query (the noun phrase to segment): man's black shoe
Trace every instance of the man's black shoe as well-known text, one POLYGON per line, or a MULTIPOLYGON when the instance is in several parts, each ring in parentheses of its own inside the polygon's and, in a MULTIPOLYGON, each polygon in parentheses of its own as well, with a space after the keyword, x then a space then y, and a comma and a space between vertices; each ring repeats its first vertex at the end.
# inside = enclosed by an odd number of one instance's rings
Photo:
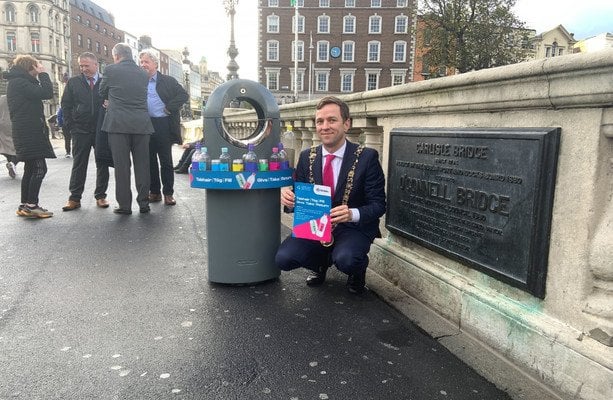
POLYGON ((150 211, 151 210, 149 205, 144 206, 140 207, 140 213, 144 214, 145 213, 149 213, 150 211))
POLYGON ((347 281, 348 291, 353 294, 361 294, 366 293, 367 289, 365 285, 365 270, 363 273, 355 274, 349 274, 347 281))
POLYGON ((131 215, 132 213, 132 211, 128 209, 123 209, 118 207, 113 209, 113 212, 117 214, 127 215, 131 215))
POLYGON ((180 168, 173 171, 177 174, 187 174, 188 172, 188 170, 180 168))
POLYGON ((318 272, 313 271, 307 278, 306 281, 307 286, 317 286, 323 284, 325 280, 328 267, 320 267, 318 272))

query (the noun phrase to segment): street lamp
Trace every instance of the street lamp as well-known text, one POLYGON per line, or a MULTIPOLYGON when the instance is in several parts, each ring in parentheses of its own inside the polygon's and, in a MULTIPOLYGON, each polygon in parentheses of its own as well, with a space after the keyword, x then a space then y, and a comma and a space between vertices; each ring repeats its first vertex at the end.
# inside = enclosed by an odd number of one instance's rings
POLYGON ((188 95, 188 100, 184 106, 184 110, 183 114, 186 119, 191 119, 193 118, 191 110, 191 103, 190 82, 190 78, 191 62, 188 58, 189 54, 188 48, 186 46, 182 52, 183 56, 183 66, 185 85, 185 89, 188 95))
POLYGON ((230 61, 227 66, 229 72, 227 76, 227 80, 238 79, 239 77, 237 71, 240 68, 234 58, 238 55, 238 51, 235 45, 234 36, 234 22, 235 8, 238 4, 238 0, 223 0, 223 4, 227 15, 229 15, 231 20, 231 32, 230 45, 228 49, 227 53, 230 58, 230 61))

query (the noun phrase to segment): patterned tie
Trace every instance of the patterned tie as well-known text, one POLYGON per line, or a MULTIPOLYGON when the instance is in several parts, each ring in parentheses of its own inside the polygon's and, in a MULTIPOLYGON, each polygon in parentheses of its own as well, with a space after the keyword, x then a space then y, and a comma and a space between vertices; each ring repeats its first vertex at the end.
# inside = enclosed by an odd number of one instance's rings
POLYGON ((331 197, 334 198, 334 177, 332 165, 332 161, 336 156, 333 154, 327 154, 326 157, 325 163, 323 171, 323 184, 331 188, 331 197))
POLYGON ((94 79, 95 78, 92 77, 88 78, 90 89, 93 90, 95 83, 94 84, 94 79))

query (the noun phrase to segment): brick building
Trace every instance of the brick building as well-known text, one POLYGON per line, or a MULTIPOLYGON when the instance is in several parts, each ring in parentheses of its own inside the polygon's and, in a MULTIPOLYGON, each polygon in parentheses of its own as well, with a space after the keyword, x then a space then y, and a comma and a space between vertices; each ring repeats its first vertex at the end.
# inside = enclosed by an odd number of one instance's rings
POLYGON ((416 10, 416 0, 298 0, 298 18, 296 23, 296 10, 291 0, 259 0, 259 57, 258 80, 276 96, 279 103, 300 101, 332 94, 344 94, 376 89, 405 83, 412 80, 413 29, 416 10), (298 25, 297 55, 298 63, 295 69, 295 32, 293 28, 298 25), (294 87, 296 83, 297 91, 294 99, 294 87))
POLYGON ((118 43, 124 41, 124 32, 116 28, 113 15, 93 2, 88 0, 70 0, 71 58, 71 76, 79 73, 78 61, 77 59, 80 53, 87 52, 92 52, 98 57, 101 71, 105 65, 112 64, 113 60, 111 53, 113 46, 118 43))

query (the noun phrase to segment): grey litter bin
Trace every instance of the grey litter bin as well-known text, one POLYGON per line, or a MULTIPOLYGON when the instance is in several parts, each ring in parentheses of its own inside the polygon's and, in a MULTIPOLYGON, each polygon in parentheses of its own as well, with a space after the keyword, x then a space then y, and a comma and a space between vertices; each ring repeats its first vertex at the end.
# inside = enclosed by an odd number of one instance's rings
MULTIPOLYGON (((280 186, 258 189, 256 184, 249 190, 240 190, 237 186, 231 189, 217 187, 213 181, 212 186, 204 185, 206 192, 206 233, 208 244, 208 275, 211 282, 234 284, 240 284, 260 282, 277 278, 281 274, 273 261, 280 241, 280 186)), ((264 86, 249 80, 232 80, 218 87, 209 98, 204 113, 205 146, 213 159, 218 158, 222 147, 227 147, 232 159, 241 158, 250 143, 254 144, 258 158, 268 158, 274 146, 278 144, 280 136, 279 109, 274 97, 264 86), (223 117, 224 110, 233 101, 247 102, 254 108, 257 115, 257 125, 251 134, 232 135, 226 128, 223 117)), ((206 176, 206 173, 200 173, 199 177, 206 176)), ((266 175, 258 172, 257 177, 266 175)))

